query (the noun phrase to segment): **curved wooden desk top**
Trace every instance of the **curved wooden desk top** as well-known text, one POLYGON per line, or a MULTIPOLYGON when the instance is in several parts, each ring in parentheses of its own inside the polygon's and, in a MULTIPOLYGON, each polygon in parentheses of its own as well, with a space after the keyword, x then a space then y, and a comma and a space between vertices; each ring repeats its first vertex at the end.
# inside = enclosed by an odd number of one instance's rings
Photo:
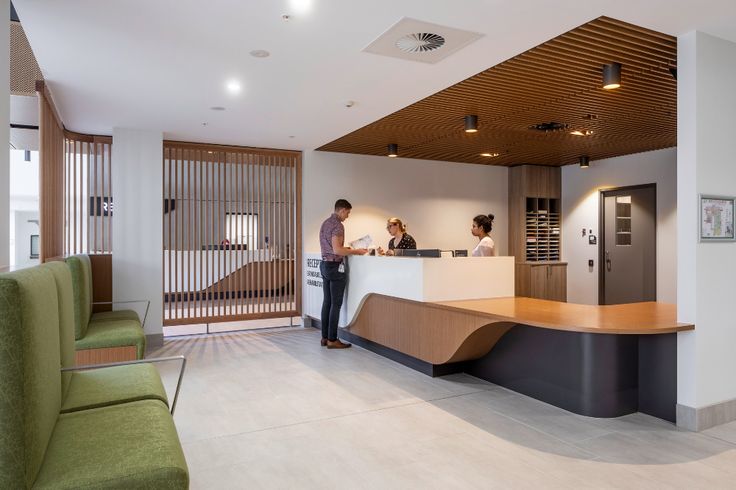
POLYGON ((426 303, 372 293, 364 298, 351 324, 345 327, 346 331, 361 338, 434 365, 476 359, 488 353, 502 336, 516 324, 563 331, 599 334, 665 334, 694 329, 695 326, 676 322, 676 306, 653 302, 610 306, 582 305, 518 297, 426 303))
POLYGON ((500 298, 439 302, 434 304, 442 305, 492 316, 498 321, 509 321, 544 328, 580 332, 615 334, 661 334, 695 329, 693 324, 680 323, 676 322, 676 305, 653 302, 649 302, 615 305, 584 305, 543 300, 521 297, 500 298))

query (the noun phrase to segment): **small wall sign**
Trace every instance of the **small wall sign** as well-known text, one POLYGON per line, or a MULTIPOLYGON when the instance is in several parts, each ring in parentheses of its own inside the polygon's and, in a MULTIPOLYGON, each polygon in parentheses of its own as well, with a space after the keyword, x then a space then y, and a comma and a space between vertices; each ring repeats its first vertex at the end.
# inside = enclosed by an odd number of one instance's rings
POLYGON ((736 238, 734 231, 735 224, 734 220, 734 205, 736 198, 728 196, 716 196, 700 195, 700 222, 699 239, 701 242, 720 241, 734 241, 736 238))

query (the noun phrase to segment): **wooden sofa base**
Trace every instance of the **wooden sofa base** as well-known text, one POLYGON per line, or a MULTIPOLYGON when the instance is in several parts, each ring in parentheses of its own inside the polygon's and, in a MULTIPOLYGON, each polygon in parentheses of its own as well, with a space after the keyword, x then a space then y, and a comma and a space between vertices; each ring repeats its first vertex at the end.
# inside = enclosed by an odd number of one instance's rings
POLYGON ((137 350, 136 346, 124 346, 126 347, 103 348, 93 349, 77 350, 75 362, 78 366, 83 365, 96 364, 114 362, 128 361, 137 359, 137 350))

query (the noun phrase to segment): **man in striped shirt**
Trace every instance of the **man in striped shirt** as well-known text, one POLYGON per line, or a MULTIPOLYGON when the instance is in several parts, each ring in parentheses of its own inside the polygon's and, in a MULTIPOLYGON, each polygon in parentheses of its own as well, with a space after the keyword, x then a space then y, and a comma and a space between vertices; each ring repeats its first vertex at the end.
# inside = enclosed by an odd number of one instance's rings
POLYGON ((367 249, 354 249, 344 246, 344 228, 343 223, 350 214, 352 206, 346 199, 338 199, 335 204, 333 214, 322 223, 319 236, 322 261, 320 265, 320 271, 323 278, 323 303, 321 311, 321 320, 322 334, 321 345, 331 349, 339 349, 348 348, 352 344, 340 342, 337 335, 338 324, 347 278, 347 274, 343 260, 346 255, 363 255, 367 253, 367 249))

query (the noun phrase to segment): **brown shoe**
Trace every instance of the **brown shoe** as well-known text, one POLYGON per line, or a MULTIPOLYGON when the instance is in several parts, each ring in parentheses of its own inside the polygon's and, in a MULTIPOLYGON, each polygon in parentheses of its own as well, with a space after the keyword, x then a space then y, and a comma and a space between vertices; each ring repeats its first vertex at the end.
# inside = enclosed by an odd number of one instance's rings
POLYGON ((338 339, 339 340, 331 341, 327 340, 327 348, 330 349, 341 349, 350 348, 352 344, 348 343, 344 343, 342 342, 338 339))
POLYGON ((323 346, 323 347, 328 345, 328 340, 326 338, 322 338, 321 341, 321 346, 323 346))

